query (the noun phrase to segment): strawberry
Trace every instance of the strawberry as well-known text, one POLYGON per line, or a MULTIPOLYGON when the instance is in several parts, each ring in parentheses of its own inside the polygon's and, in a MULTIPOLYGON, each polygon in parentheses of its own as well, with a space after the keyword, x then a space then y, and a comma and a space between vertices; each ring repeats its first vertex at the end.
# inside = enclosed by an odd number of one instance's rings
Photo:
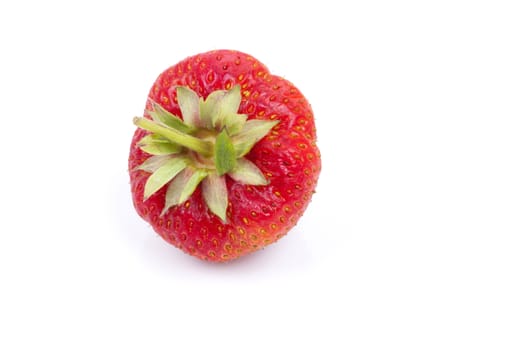
POLYGON ((154 230, 165 240, 193 256, 209 261, 228 261, 259 249, 279 239, 295 225, 309 204, 319 176, 321 165, 312 110, 306 99, 296 87, 281 77, 272 75, 264 65, 251 56, 237 51, 217 50, 189 57, 161 73, 150 90, 143 117, 133 118, 137 127, 131 143, 129 165, 133 203, 139 215, 153 226, 154 230))

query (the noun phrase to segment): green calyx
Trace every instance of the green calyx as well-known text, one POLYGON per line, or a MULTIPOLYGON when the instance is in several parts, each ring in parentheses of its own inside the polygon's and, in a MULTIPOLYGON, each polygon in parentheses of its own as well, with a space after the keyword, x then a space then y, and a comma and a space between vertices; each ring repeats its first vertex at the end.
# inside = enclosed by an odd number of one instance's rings
POLYGON ((247 115, 237 113, 242 99, 239 85, 229 90, 218 90, 211 93, 205 100, 187 87, 177 87, 178 102, 182 113, 182 119, 167 111, 154 101, 150 101, 153 109, 148 112, 151 119, 134 117, 134 125, 151 132, 137 143, 144 152, 153 155, 135 169, 151 173, 145 185, 144 201, 167 184, 165 205, 161 215, 165 214, 171 207, 184 203, 200 184, 204 200, 211 211, 225 223, 228 198, 225 175, 246 185, 267 185, 268 181, 254 163, 244 157, 258 141, 262 139, 279 121, 247 120, 247 115))

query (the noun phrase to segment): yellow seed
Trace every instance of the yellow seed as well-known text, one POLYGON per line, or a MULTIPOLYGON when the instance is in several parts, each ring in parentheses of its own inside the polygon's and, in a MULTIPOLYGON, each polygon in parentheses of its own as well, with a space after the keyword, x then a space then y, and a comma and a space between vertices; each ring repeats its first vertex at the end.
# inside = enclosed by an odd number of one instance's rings
POLYGON ((242 219, 244 223, 244 224, 248 224, 249 222, 248 218, 244 217, 242 218, 244 219, 242 219))

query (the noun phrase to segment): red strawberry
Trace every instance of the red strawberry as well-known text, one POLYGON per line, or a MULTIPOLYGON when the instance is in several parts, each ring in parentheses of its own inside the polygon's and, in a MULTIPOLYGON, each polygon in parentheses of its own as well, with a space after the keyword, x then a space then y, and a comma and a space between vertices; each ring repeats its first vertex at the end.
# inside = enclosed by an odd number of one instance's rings
POLYGON ((199 258, 214 261, 227 261, 257 250, 275 241, 287 233, 297 222, 309 203, 317 182, 321 166, 312 111, 306 99, 290 82, 270 74, 267 68, 253 57, 237 51, 217 50, 189 57, 166 70, 158 77, 150 91, 144 117, 134 119, 137 128, 132 141, 129 159, 129 170, 134 204, 137 211, 166 241, 199 258))

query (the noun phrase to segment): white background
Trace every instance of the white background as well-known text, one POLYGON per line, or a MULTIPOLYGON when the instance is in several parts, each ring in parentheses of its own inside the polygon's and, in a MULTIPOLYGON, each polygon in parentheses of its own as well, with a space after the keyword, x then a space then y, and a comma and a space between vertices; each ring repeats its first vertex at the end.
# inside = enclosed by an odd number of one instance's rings
POLYGON ((290 349, 525 349, 525 12, 521 1, 332 1, 302 2, 268 1, 147 1, 142 2, 4 1, 0 6, 1 199, 0 242, 0 349, 290 349), (141 114, 149 88, 161 70, 190 55, 216 48, 237 49, 251 54, 299 87, 312 104, 316 116, 323 168, 316 195, 302 220, 284 239, 262 251, 228 264, 217 265, 201 262, 164 243, 133 211, 128 187, 127 152, 133 131, 132 116, 141 114))

